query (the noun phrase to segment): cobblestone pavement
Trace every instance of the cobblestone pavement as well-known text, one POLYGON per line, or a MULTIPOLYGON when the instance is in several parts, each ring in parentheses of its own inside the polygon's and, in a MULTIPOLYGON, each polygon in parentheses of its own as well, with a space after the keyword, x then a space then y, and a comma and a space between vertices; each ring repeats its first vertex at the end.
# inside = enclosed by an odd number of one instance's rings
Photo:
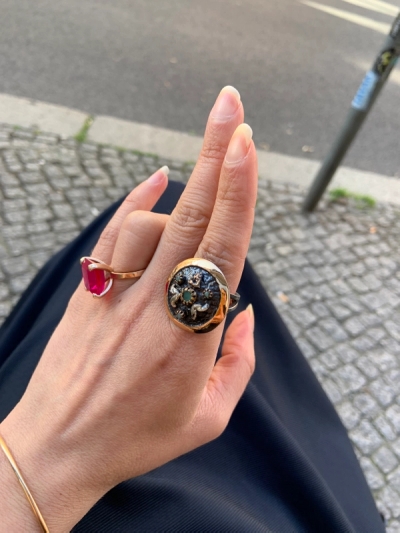
MULTIPOLYGON (((389 533, 400 532, 400 253, 400 209, 385 204, 364 211, 353 204, 346 205, 324 201, 318 213, 304 217, 298 211, 304 192, 292 186, 261 182, 256 212, 256 222, 249 256, 269 293, 346 425, 358 456, 381 512, 386 516, 389 533)), ((4 319, 38 269, 54 251, 66 244, 104 208, 164 164, 171 166, 170 178, 185 181, 192 170, 190 165, 89 144, 78 144, 73 140, 0 125, 0 322, 4 319)))

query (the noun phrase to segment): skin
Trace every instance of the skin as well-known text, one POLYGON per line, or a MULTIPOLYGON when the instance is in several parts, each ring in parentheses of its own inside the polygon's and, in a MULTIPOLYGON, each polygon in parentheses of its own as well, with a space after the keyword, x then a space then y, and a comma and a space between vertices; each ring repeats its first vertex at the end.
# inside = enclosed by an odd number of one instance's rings
MULTIPOLYGON (((250 128, 243 124, 244 113, 240 98, 233 88, 224 88, 220 94, 208 119, 202 151, 187 187, 171 216, 156 215, 149 212, 166 188, 168 178, 161 170, 132 191, 104 231, 92 254, 120 271, 148 269, 137 282, 119 281, 103 299, 93 299, 80 284, 70 301, 64 316, 49 342, 21 401, 0 425, 0 433, 7 443, 52 533, 69 531, 107 491, 122 481, 145 473, 219 436, 223 431, 254 370, 253 315, 251 309, 238 314, 226 332, 221 358, 215 363, 217 350, 221 340, 222 325, 206 335, 195 335, 179 328, 169 319, 164 307, 164 283, 176 264, 189 257, 202 257, 216 263, 225 274, 232 293, 237 289, 248 248, 253 223, 257 189, 257 161, 250 128)), ((4 455, 0 452, 0 532, 41 530, 4 455)))

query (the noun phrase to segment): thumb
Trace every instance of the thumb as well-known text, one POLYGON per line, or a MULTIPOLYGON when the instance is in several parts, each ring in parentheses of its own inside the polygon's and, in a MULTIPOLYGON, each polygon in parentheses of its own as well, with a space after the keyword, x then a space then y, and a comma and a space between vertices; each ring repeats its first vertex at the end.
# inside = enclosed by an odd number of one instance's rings
POLYGON ((235 408, 247 385, 255 368, 254 339, 254 315, 253 308, 250 304, 246 310, 237 315, 227 330, 222 348, 222 355, 214 367, 199 405, 194 425, 196 429, 197 436, 206 442, 219 436, 225 429, 235 408))

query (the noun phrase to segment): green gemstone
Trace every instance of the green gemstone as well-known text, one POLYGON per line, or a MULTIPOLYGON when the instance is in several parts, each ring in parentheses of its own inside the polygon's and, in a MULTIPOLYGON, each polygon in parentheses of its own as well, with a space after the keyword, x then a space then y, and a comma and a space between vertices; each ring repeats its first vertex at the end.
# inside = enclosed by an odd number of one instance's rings
POLYGON ((185 302, 189 302, 192 298, 192 296, 191 292, 187 291, 184 291, 183 294, 183 299, 185 302))

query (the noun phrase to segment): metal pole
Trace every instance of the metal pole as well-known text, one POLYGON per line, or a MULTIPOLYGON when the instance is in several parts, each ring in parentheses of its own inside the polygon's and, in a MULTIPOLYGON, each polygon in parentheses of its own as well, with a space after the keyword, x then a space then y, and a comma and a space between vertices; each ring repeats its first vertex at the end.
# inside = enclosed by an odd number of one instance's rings
POLYGON ((344 126, 319 171, 310 189, 302 207, 303 212, 310 212, 314 210, 324 192, 366 118, 396 63, 400 55, 400 12, 393 24, 390 32, 370 71, 365 76, 357 93, 354 98, 344 126))

